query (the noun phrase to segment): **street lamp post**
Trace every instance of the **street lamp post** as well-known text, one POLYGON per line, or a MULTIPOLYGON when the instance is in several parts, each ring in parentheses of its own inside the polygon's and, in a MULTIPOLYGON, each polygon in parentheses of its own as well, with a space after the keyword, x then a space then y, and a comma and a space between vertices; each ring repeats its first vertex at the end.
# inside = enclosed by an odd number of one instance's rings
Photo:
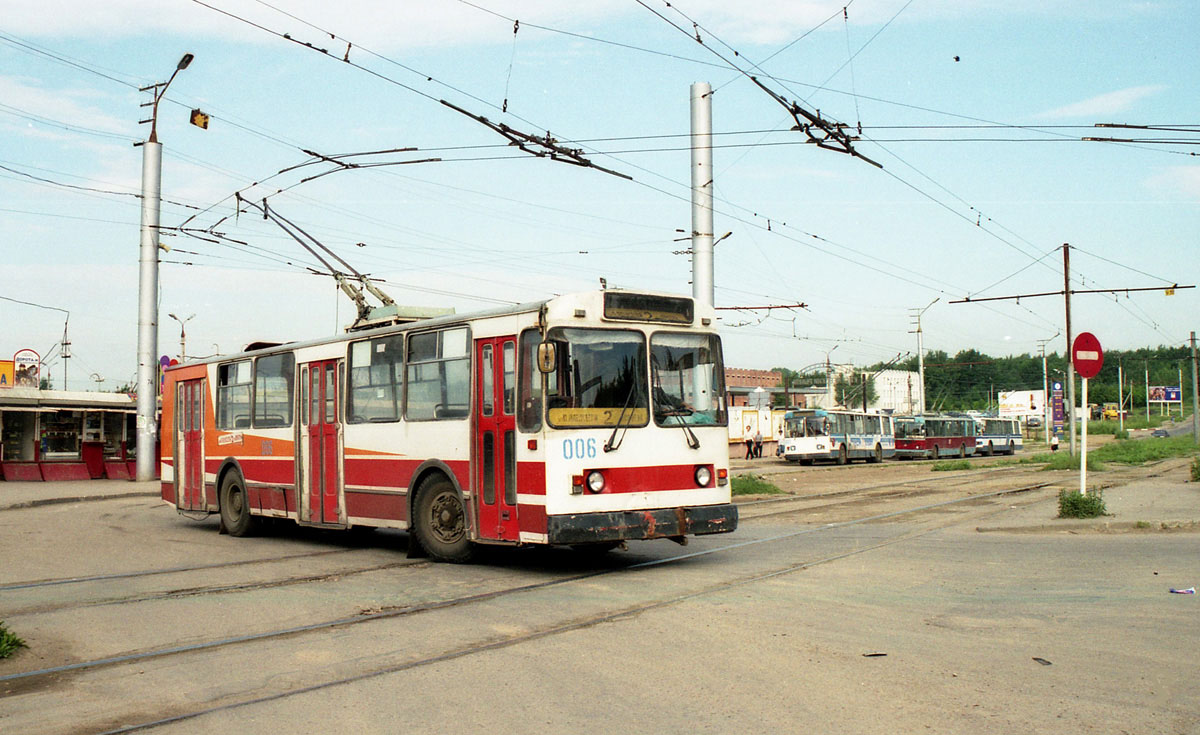
POLYGON ((180 344, 181 348, 180 355, 180 362, 186 362, 186 335, 185 326, 187 322, 194 318, 195 314, 191 314, 185 318, 181 319, 173 313, 169 313, 169 317, 177 321, 180 325, 180 344))
POLYGON ((136 481, 150 481, 155 479, 156 449, 158 431, 157 416, 158 389, 157 330, 158 254, 161 172, 161 147, 157 138, 157 117, 158 105, 174 77, 191 63, 193 55, 189 53, 182 57, 167 83, 148 87, 145 91, 153 90, 153 97, 150 136, 143 146, 141 235, 139 263, 139 300, 136 434, 136 481))

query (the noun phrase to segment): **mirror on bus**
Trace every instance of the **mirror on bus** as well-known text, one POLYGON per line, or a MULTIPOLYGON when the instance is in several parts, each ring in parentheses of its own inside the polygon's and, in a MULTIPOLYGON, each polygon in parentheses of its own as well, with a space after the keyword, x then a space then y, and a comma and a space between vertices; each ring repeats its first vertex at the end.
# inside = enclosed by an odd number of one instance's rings
POLYGON ((537 354, 537 361, 539 371, 544 374, 549 374, 554 372, 557 360, 555 343, 547 341, 539 343, 537 354))

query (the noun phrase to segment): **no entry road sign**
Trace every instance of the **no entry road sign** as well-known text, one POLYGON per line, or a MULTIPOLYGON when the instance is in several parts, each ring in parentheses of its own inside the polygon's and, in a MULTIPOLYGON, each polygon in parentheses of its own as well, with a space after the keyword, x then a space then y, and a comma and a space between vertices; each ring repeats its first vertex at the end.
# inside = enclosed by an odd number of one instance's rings
POLYGON ((1083 378, 1093 378, 1098 374, 1103 364, 1103 351, 1097 338, 1089 332, 1082 332, 1075 338, 1072 348, 1072 363, 1077 374, 1083 378))

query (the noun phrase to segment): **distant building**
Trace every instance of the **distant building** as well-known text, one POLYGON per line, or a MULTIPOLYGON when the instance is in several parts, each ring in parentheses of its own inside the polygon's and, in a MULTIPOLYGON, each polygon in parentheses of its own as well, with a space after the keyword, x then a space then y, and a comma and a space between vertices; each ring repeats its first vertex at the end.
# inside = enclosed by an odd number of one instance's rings
MULTIPOLYGON (((900 370, 884 370, 874 376, 873 383, 876 398, 868 403, 868 409, 897 414, 913 414, 919 412, 921 396, 921 384, 919 373, 900 370)), ((830 384, 835 383, 840 376, 851 382, 859 380, 862 370, 850 364, 834 365, 830 384)), ((808 405, 812 407, 829 408, 836 407, 861 409, 861 403, 851 407, 833 405, 835 400, 833 390, 827 392, 821 391, 811 398, 808 405)))
POLYGON ((814 392, 810 389, 794 388, 785 391, 782 385, 782 377, 779 372, 738 368, 725 368, 725 385, 728 406, 755 406, 756 395, 762 395, 763 409, 776 405, 776 396, 782 396, 784 407, 806 407, 807 403, 807 396, 814 392))

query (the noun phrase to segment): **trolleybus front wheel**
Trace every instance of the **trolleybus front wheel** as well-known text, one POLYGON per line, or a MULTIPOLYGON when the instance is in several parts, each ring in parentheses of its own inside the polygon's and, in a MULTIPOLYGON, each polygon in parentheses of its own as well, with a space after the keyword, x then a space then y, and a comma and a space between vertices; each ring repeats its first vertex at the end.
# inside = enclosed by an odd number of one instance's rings
POLYGON ((958 454, 960 459, 965 459, 967 455, 966 446, 965 444, 961 444, 959 450, 958 454))
POLYGON ((845 445, 841 445, 838 453, 836 461, 838 465, 846 465, 848 462, 848 453, 847 449, 845 445))
POLYGON ((473 557, 474 548, 469 538, 467 517, 462 500, 452 484, 444 476, 434 475, 421 483, 415 503, 412 527, 418 541, 430 556, 437 560, 458 563, 467 562, 473 557))
POLYGON ((936 444, 931 446, 930 451, 930 455, 931 459, 935 461, 939 459, 939 449, 936 444))
POLYGON ((872 456, 868 459, 872 463, 881 463, 883 460, 883 451, 881 445, 876 444, 872 456))
POLYGON ((224 477, 221 484, 219 494, 219 505, 221 521, 225 529, 232 537, 243 537, 252 535, 256 528, 255 518, 251 514, 244 483, 237 471, 230 471, 224 477))

